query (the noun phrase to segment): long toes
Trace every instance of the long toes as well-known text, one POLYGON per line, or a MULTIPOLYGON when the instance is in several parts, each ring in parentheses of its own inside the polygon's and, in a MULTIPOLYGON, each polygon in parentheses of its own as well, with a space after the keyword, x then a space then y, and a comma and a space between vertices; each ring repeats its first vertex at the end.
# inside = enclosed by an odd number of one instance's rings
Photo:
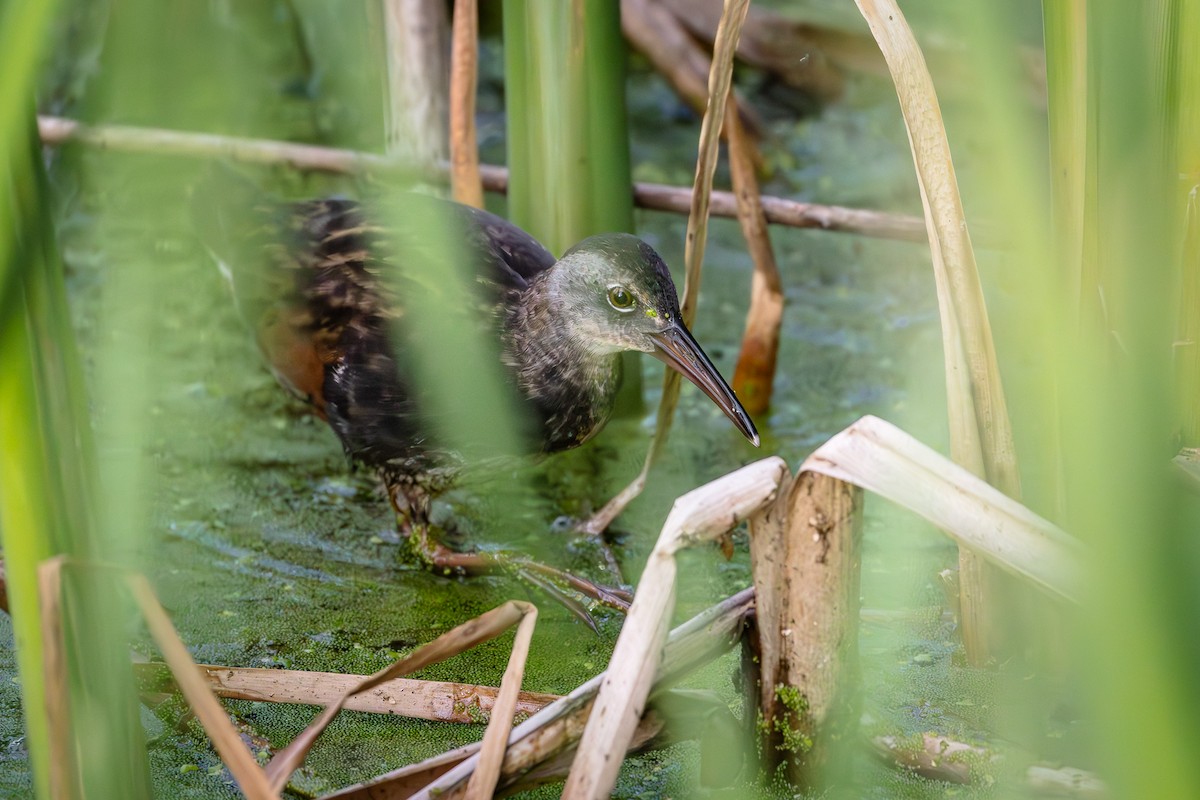
POLYGON ((588 609, 574 597, 562 591, 550 581, 526 569, 515 567, 516 574, 524 580, 536 586, 567 609, 571 614, 584 623, 595 633, 599 633, 598 626, 588 609))
POLYGON ((632 601, 632 594, 624 589, 602 585, 574 574, 533 561, 521 561, 517 562, 521 568, 535 571, 551 579, 563 582, 579 593, 607 606, 626 613, 632 601))

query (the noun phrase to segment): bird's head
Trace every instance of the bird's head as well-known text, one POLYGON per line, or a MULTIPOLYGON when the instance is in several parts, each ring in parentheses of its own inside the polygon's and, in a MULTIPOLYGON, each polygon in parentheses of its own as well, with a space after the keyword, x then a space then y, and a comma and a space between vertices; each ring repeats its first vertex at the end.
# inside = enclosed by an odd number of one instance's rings
POLYGON ((639 350, 653 355, 697 385, 757 447, 760 439, 753 423, 732 390, 682 322, 675 286, 665 263, 652 247, 630 234, 610 233, 587 238, 569 250, 552 270, 552 290, 562 308, 575 340, 594 353, 607 354, 639 350))

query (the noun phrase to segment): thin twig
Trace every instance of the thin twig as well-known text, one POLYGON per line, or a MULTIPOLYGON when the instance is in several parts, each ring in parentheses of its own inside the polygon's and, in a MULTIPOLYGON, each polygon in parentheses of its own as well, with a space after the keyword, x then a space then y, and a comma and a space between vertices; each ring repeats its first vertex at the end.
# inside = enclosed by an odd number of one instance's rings
MULTIPOLYGON (((442 162, 431 173, 392 158, 373 153, 277 141, 139 127, 112 125, 85 126, 75 120, 41 115, 37 120, 42 141, 49 146, 76 142, 100 149, 193 157, 220 157, 244 163, 288 166, 300 170, 344 174, 405 169, 430 180, 444 181, 450 169, 442 162)), ((917 242, 926 241, 925 223, 920 217, 879 211, 802 202, 776 196, 762 196, 762 204, 768 223, 784 226, 851 233, 878 238, 917 242)), ((635 183, 633 196, 637 207, 673 213, 688 213, 692 202, 692 188, 653 183, 635 183)), ((482 164, 480 169, 484 190, 502 194, 507 192, 508 171, 502 166, 482 164)), ((737 219, 737 202, 733 192, 713 191, 709 211, 715 217, 737 219)))
POLYGON ((495 711, 486 729, 479 753, 479 765, 471 776, 466 791, 467 800, 486 800, 494 795, 507 747, 508 735, 512 727, 511 720, 516 704, 531 640, 537 618, 537 608, 528 604, 521 604, 525 612, 519 623, 506 671, 503 677, 495 711))

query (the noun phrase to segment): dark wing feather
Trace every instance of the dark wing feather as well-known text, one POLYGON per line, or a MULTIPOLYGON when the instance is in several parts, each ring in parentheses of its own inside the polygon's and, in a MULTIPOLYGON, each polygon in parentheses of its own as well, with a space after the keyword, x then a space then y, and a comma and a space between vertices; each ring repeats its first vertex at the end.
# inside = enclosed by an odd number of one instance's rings
POLYGON ((516 225, 490 212, 463 205, 454 204, 450 206, 464 223, 470 233, 474 246, 498 269, 520 279, 521 289, 535 276, 553 266, 556 259, 540 242, 516 225))

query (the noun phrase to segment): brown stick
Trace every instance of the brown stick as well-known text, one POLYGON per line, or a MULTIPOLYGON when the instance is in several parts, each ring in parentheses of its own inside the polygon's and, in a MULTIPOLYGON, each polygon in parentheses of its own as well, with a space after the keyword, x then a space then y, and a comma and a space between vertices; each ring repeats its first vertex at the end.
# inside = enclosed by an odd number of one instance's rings
MULTIPOLYGON (((285 747, 278 751, 265 768, 265 776, 275 793, 282 790, 293 772, 300 767, 311 748, 353 694, 368 691, 388 681, 441 661, 491 639, 530 616, 536 616, 536 609, 528 603, 510 600, 500 606, 459 625, 352 687, 319 715, 285 747)), ((176 679, 182 679, 179 670, 174 669, 176 679)), ((513 654, 517 656, 518 648, 515 643, 513 654)))
MULTIPOLYGON (((496 687, 396 678, 346 701, 344 708, 355 711, 395 715, 441 722, 476 723, 492 714, 498 691, 496 687)), ((265 702, 325 706, 334 702, 353 686, 365 680, 366 676, 312 671, 228 667, 201 664, 196 667, 217 697, 265 702)), ((166 665, 161 663, 133 664, 140 691, 158 693, 179 691, 166 665)), ((531 715, 559 698, 551 694, 520 692, 516 714, 531 715)))
POLYGON ((0 611, 7 613, 9 612, 8 598, 6 586, 6 579, 3 558, 0 558, 0 611))
MULTIPOLYGON (((774 196, 762 196, 761 200, 767 222, 784 226, 856 233, 874 237, 916 242, 925 241, 925 230, 923 221, 915 217, 887 212, 807 203, 774 196)), ((637 183, 635 187, 635 203, 642 208, 686 214, 691 202, 691 189, 650 183, 637 183)), ((712 193, 709 212, 712 217, 737 218, 737 200, 732 192, 716 190, 712 193)))
POLYGON ((783 288, 769 235, 754 165, 757 148, 753 141, 745 135, 740 119, 734 94, 731 89, 729 101, 733 112, 726 115, 729 137, 729 151, 732 179, 737 199, 741 228, 754 264, 750 301, 745 330, 733 380, 733 387, 747 412, 752 415, 763 414, 770 405, 784 304, 783 288))
POLYGON ((770 770, 786 762, 787 777, 802 791, 820 790, 844 777, 848 742, 852 741, 859 716, 857 693, 861 515, 861 489, 813 471, 802 471, 772 509, 751 519, 751 557, 758 607, 756 626, 760 659, 758 699, 762 721, 762 752, 770 770))
POLYGON ((483 192, 480 174, 475 119, 478 51, 478 0, 456 0, 452 27, 450 127, 450 173, 453 199, 478 208, 483 208, 483 192))
MULTIPOLYGON (((329 172, 341 174, 405 168, 404 162, 376 154, 336 148, 161 129, 110 125, 86 126, 67 118, 44 116, 38 118, 40 137, 47 146, 76 142, 100 149, 197 157, 221 157, 244 163, 288 166, 300 170, 329 172)), ((879 238, 918 242, 926 241, 924 220, 912 216, 872 210, 807 203, 774 196, 761 197, 767 222, 784 226, 853 233, 879 238)), ((634 185, 635 205, 647 209, 686 214, 691 206, 692 188, 640 182, 634 185)), ((481 177, 485 190, 504 194, 508 189, 508 171, 497 165, 480 165, 481 177)), ((737 218, 737 200, 732 192, 713 191, 709 211, 714 217, 737 218)), ((442 162, 425 177, 444 180, 449 168, 442 162)))
POLYGON ((225 765, 230 771, 243 793, 251 800, 265 800, 278 797, 278 792, 270 787, 268 778, 240 739, 220 704, 194 670, 194 661, 172 625, 166 612, 159 603, 149 582, 144 576, 134 574, 128 577, 128 583, 152 636, 173 672, 191 709, 201 723, 225 765))
MULTIPOLYGON (((876 736, 868 742, 873 754, 887 765, 911 771, 925 778, 959 784, 970 784, 985 777, 981 772, 983 767, 1001 760, 1000 756, 986 748, 959 741, 934 733, 925 733, 920 738, 919 747, 910 741, 893 736, 876 736)), ((1101 800, 1110 796, 1107 785, 1094 773, 1071 767, 1053 768, 1032 764, 1025 772, 1027 787, 1037 793, 1058 797, 1086 798, 1090 800, 1101 800)))

